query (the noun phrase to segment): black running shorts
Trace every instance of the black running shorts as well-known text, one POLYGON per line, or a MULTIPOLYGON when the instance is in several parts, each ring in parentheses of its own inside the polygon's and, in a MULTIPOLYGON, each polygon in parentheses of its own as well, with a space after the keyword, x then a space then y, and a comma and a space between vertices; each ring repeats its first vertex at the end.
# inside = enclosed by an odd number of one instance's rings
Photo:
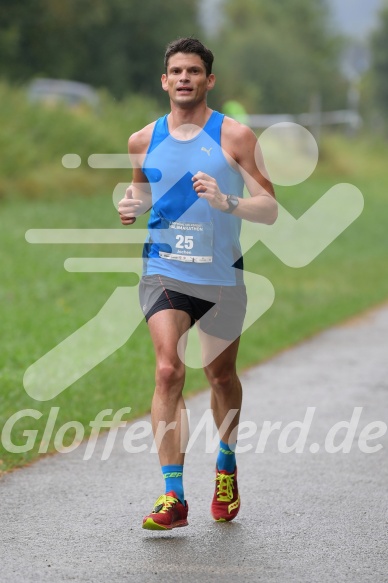
POLYGON ((203 285, 184 282, 158 275, 148 275, 142 277, 139 288, 140 305, 147 321, 157 312, 170 309, 181 310, 190 315, 192 327, 197 320, 202 331, 210 335, 227 340, 233 340, 240 336, 245 316, 247 299, 245 285, 231 286, 203 285))

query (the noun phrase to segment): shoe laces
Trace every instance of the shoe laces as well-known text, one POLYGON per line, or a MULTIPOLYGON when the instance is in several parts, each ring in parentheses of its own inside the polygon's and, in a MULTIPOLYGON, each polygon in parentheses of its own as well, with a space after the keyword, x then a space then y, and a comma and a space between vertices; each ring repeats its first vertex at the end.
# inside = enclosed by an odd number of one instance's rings
POLYGON ((218 473, 214 481, 218 482, 217 487, 217 501, 230 502, 233 498, 233 492, 234 480, 235 474, 226 474, 218 473))
POLYGON ((171 496, 164 494, 159 497, 155 503, 154 510, 153 508, 153 513, 164 513, 168 512, 171 507, 179 501, 175 498, 171 496))

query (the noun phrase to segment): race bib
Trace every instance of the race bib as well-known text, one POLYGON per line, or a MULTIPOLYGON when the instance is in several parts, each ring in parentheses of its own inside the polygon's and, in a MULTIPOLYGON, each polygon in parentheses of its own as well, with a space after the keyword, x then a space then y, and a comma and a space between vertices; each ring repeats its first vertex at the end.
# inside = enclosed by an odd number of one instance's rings
POLYGON ((168 224, 168 228, 158 230, 158 239, 160 239, 160 243, 167 245, 171 248, 171 252, 164 251, 160 250, 158 255, 162 258, 184 262, 209 263, 213 262, 213 223, 209 222, 194 223, 174 221, 164 221, 168 224))

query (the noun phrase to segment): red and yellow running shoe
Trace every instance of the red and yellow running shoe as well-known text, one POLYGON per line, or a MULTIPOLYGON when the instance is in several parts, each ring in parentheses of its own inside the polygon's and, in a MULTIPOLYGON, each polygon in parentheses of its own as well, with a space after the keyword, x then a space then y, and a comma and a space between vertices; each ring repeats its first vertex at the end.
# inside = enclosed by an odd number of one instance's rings
POLYGON ((216 468, 216 476, 215 480, 216 484, 215 491, 211 506, 211 513, 216 522, 232 521, 238 514, 240 507, 240 498, 238 490, 237 477, 237 466, 235 472, 231 473, 216 468))
POLYGON ((142 528, 150 530, 170 530, 173 528, 187 526, 188 507, 187 500, 183 505, 179 500, 174 492, 172 491, 159 497, 151 513, 143 519, 143 523, 142 528))

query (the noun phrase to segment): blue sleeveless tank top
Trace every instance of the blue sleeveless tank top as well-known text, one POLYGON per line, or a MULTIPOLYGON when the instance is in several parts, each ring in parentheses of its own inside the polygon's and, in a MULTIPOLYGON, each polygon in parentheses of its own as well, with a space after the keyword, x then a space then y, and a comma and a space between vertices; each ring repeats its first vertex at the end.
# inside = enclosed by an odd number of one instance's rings
POLYGON ((186 141, 176 140, 168 131, 167 115, 157 120, 142 169, 150 184, 152 193, 152 207, 148 224, 149 234, 143 250, 143 275, 161 274, 182 281, 199 284, 232 286, 243 283, 243 264, 239 239, 241 227, 241 219, 211 207, 207 200, 199 198, 193 188, 192 177, 200 170, 216 179, 222 193, 243 197, 244 183, 241 174, 228 163, 221 148, 221 129, 224 115, 214 110, 204 128, 192 139, 186 141))

